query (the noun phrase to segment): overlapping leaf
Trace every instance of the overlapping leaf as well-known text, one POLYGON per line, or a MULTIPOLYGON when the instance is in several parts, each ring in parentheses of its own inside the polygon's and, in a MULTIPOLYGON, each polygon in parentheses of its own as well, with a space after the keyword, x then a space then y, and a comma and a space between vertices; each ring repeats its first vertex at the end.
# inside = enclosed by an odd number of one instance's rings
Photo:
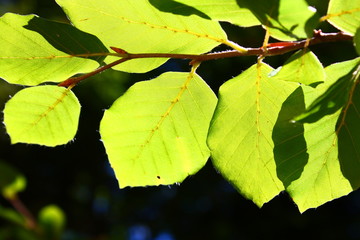
POLYGON ((216 96, 201 78, 196 74, 168 72, 152 80, 136 83, 106 111, 100 125, 100 132, 111 164, 122 189, 127 186, 137 186, 169 184, 183 181, 187 176, 195 173, 204 166, 210 154, 206 142, 207 132, 216 103, 216 96))
POLYGON ((330 23, 339 29, 354 35, 356 31, 360 26, 360 0, 331 0, 329 3, 328 12, 326 18, 330 23))
MULTIPOLYGON (((0 29, 3 34, 0 35, 0 77, 13 84, 32 85, 36 85, 45 82, 60 82, 77 73, 90 71, 94 69, 99 65, 96 61, 84 58, 71 57, 71 55, 80 53, 85 54, 106 51, 99 40, 95 37, 80 31, 69 25, 52 22, 39 18, 33 15, 24 16, 8 13, 0 18, 0 29)), ((95 60, 101 60, 98 56, 95 60)))
POLYGON ((74 138, 77 130, 80 111, 80 105, 75 95, 69 90, 61 87, 53 86, 39 86, 24 89, 15 94, 6 104, 4 111, 4 124, 13 144, 18 142, 38 144, 49 146, 54 146, 67 143, 74 138))
POLYGON ((219 21, 226 21, 239 26, 246 27, 255 26, 260 24, 259 20, 253 15, 249 9, 245 8, 241 8, 238 4, 236 0, 219 1, 217 0, 177 0, 173 2, 171 1, 153 0, 149 0, 153 5, 158 7, 161 10, 168 11, 172 12, 176 14, 196 14, 201 17, 208 18, 219 21), (182 2, 182 5, 178 4, 182 2))
POLYGON ((279 177, 283 182, 287 190, 302 212, 310 208, 314 208, 334 199, 345 195, 360 186, 360 177, 358 173, 360 170, 358 150, 360 142, 357 135, 360 130, 357 123, 359 116, 356 110, 358 106, 358 93, 359 89, 353 88, 354 92, 350 101, 348 102, 353 110, 352 114, 349 109, 345 110, 346 118, 341 117, 341 108, 311 124, 291 123, 291 119, 302 111, 333 84, 341 78, 344 72, 351 71, 356 64, 355 60, 332 65, 326 68, 327 78, 324 84, 320 85, 315 89, 305 86, 300 87, 293 96, 285 101, 274 129, 274 140, 275 146, 274 151, 278 164, 278 171, 279 177))
MULTIPOLYGON (((200 54, 209 51, 219 44, 227 44, 236 48, 234 44, 228 41, 225 33, 217 22, 202 18, 196 15, 184 16, 161 11, 155 7, 147 0, 130 0, 114 1, 106 0, 102 1, 92 0, 85 1, 79 0, 57 0, 57 2, 65 11, 75 26, 82 30, 96 35, 108 48, 112 46, 120 48, 131 53, 181 53, 200 54)), ((151 70, 157 67, 166 61, 166 59, 137 59, 125 63, 115 67, 115 69, 131 72, 143 72, 151 70)), ((109 62, 115 59, 110 57, 105 60, 109 62)))
POLYGON ((327 88, 326 91, 315 100, 313 101, 311 105, 307 107, 306 111, 300 115, 296 117, 296 121, 307 122, 313 122, 317 121, 326 115, 332 114, 336 112, 343 107, 348 99, 349 92, 354 84, 354 73, 358 67, 360 60, 359 58, 353 60, 341 63, 342 64, 335 64, 329 69, 327 73, 328 82, 333 84, 327 88), (334 77, 339 77, 335 79, 334 77))
POLYGON ((215 166, 227 180, 233 184, 242 194, 248 198, 253 200, 257 205, 261 206, 270 200, 284 189, 282 182, 277 178, 276 165, 273 152, 274 145, 272 139, 272 131, 283 102, 298 85, 295 83, 277 80, 273 80, 267 76, 273 70, 268 65, 262 64, 253 66, 238 76, 228 81, 220 88, 219 95, 219 101, 212 121, 208 139, 208 144, 211 150, 211 157, 215 166))
POLYGON ((315 83, 319 83, 323 82, 325 77, 325 73, 321 63, 318 59, 315 54, 314 54, 308 50, 300 50, 291 56, 281 68, 281 69, 275 76, 275 78, 280 80, 298 82, 303 84, 308 85, 315 83))
POLYGON ((259 0, 255 1, 241 0, 236 0, 240 7, 250 9, 263 25, 268 27, 269 30, 272 37, 285 41, 290 40, 305 38, 312 36, 313 30, 317 25, 320 17, 316 13, 316 9, 310 8, 305 0, 288 1, 274 0, 259 0))

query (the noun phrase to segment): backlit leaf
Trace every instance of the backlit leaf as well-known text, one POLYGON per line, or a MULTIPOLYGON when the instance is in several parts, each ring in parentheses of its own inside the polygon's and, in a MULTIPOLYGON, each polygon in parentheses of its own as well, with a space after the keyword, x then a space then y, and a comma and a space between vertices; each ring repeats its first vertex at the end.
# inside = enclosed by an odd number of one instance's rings
POLYGON ((315 88, 304 86, 298 88, 284 103, 273 131, 274 149, 274 153, 277 164, 277 172, 287 191, 298 206, 300 211, 302 212, 310 208, 314 208, 334 199, 345 195, 349 193, 360 186, 360 176, 357 174, 360 170, 359 162, 360 156, 357 152, 360 146, 357 135, 360 131, 358 126, 359 116, 355 110, 357 106, 358 93, 358 89, 354 91, 353 97, 349 106, 353 107, 351 121, 346 120, 342 121, 341 112, 340 108, 336 111, 323 117, 315 122, 311 123, 292 122, 291 119, 303 111, 307 107, 317 98, 325 92, 346 72, 353 67, 356 62, 355 60, 331 65, 326 68, 327 77, 325 83, 319 85, 315 88), (339 122, 344 122, 341 128, 339 122))
MULTIPOLYGON (((0 77, 13 84, 32 85, 37 85, 44 82, 60 82, 77 73, 86 72, 91 71, 100 65, 95 61, 86 58, 72 57, 73 54, 88 54, 91 52, 102 52, 107 51, 95 37, 80 31, 69 25, 47 21, 36 16, 32 15, 22 16, 10 13, 8 13, 0 18, 0 29, 3 34, 0 35, 0 77), (79 39, 85 43, 78 43, 79 39)), ((95 60, 101 60, 98 56, 95 60)))
POLYGON ((236 0, 228 0, 224 1, 212 0, 177 0, 173 2, 169 1, 157 0, 149 0, 153 5, 162 7, 168 11, 171 11, 176 14, 196 14, 196 11, 188 11, 195 8, 197 10, 200 12, 199 16, 206 18, 207 17, 213 20, 230 22, 230 23, 244 27, 248 27, 257 25, 261 24, 248 8, 241 8, 238 4, 236 0), (175 3, 181 3, 184 5, 179 5, 175 3), (191 5, 193 8, 189 9, 191 5))
POLYGON ((290 81, 297 82, 307 85, 314 83, 318 83, 323 82, 325 77, 325 73, 321 63, 318 59, 315 54, 310 51, 306 50, 300 50, 294 54, 285 62, 284 66, 282 66, 280 71, 274 76, 274 78, 286 81, 290 81))
POLYGON ((194 174, 204 166, 210 154, 206 143, 206 139, 210 122, 217 100, 215 95, 202 79, 196 74, 169 72, 161 75, 153 80, 136 83, 106 111, 100 125, 100 131, 110 162, 113 167, 121 188, 129 186, 163 185, 181 182, 189 175, 194 174))
POLYGON ((0 161, 0 190, 2 194, 5 198, 13 198, 17 193, 22 191, 25 189, 26 185, 26 180, 24 176, 11 166, 6 163, 2 161, 0 161))
MULTIPOLYGON (((196 15, 184 16, 161 11, 155 7, 147 0, 127 0, 115 1, 105 0, 101 1, 95 0, 57 0, 57 2, 65 11, 75 26, 84 31, 94 34, 99 37, 106 47, 118 47, 130 53, 178 53, 199 54, 207 52, 221 44, 226 44, 232 47, 237 47, 234 43, 228 41, 225 33, 217 22, 202 18, 196 15)), ((163 63, 168 59, 136 59, 124 63, 114 67, 114 69, 132 72, 145 72, 154 69, 163 63)), ((108 62, 114 61, 115 57, 109 57, 105 60, 108 62)))
POLYGON ((80 105, 76 97, 73 92, 65 88, 54 86, 37 86, 23 89, 14 95, 6 104, 4 111, 4 124, 13 144, 20 142, 37 144, 49 146, 54 146, 67 143, 74 138, 77 130, 80 111, 80 105))
POLYGON ((360 26, 360 0, 330 0, 328 10, 327 16, 325 18, 333 25, 339 29, 354 35, 356 31, 360 26))
POLYGON ((314 30, 318 24, 319 17, 316 13, 316 9, 310 7, 305 0, 298 0, 294 1, 288 0, 287 1, 281 0, 258 0, 254 1, 244 0, 236 0, 240 7, 250 9, 256 17, 260 20, 263 25, 268 27, 271 36, 277 39, 285 41, 306 38, 312 36, 314 30))
POLYGON ((298 85, 295 83, 271 79, 267 76, 273 69, 267 65, 262 64, 253 66, 238 76, 228 81, 221 86, 219 93, 219 101, 212 121, 208 139, 208 144, 211 151, 211 157, 214 165, 225 178, 231 183, 246 197, 253 200, 259 207, 270 200, 284 189, 282 182, 277 178, 276 165, 273 152, 274 145, 272 139, 272 131, 283 102, 298 85))
POLYGON ((343 107, 348 99, 348 95, 351 88, 354 82, 354 73, 358 67, 358 64, 360 64, 360 58, 352 60, 331 65, 331 67, 326 68, 326 74, 329 82, 333 82, 333 84, 329 86, 327 90, 321 95, 308 107, 304 113, 295 118, 296 121, 307 122, 313 122, 317 121, 326 115, 335 113, 341 108, 343 107))

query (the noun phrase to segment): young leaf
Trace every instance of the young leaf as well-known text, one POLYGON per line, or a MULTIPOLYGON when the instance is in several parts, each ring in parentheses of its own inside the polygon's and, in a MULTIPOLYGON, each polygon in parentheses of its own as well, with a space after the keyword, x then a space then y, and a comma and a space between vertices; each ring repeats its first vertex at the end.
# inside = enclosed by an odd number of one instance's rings
POLYGON ((341 30, 354 35, 356 31, 360 26, 360 0, 330 0, 328 10, 327 16, 324 16, 332 25, 341 30))
POLYGON ((2 161, 0 161, 0 190, 3 196, 10 199, 14 197, 17 193, 22 191, 25 189, 26 185, 26 180, 24 176, 11 166, 6 163, 2 161))
MULTIPOLYGON (((226 44, 236 48, 236 45, 228 40, 225 33, 217 22, 202 18, 195 15, 184 16, 160 11, 147 0, 127 0, 117 1, 103 0, 105 1, 91 0, 86 1, 80 0, 57 0, 57 2, 65 11, 75 26, 82 30, 96 35, 108 47, 118 47, 130 53, 178 53, 199 54, 207 52, 221 44, 226 44)), ((131 72, 145 72, 153 69, 164 63, 168 59, 135 59, 116 66, 114 69, 131 72)), ((110 62, 114 61, 114 57, 108 57, 105 61, 110 62)))
POLYGON ((295 118, 296 121, 307 122, 309 123, 317 121, 326 115, 332 114, 336 112, 343 107, 348 99, 349 92, 355 81, 354 77, 355 77, 354 73, 358 67, 360 63, 360 58, 356 59, 335 64, 334 64, 326 68, 326 75, 328 79, 327 82, 333 82, 333 84, 329 86, 327 90, 321 95, 308 107, 304 113, 295 118))
POLYGON ((44 145, 49 146, 54 146, 64 144, 73 139, 76 133, 78 126, 78 121, 80 113, 80 105, 76 97, 72 91, 61 87, 53 86, 40 86, 36 87, 26 88, 17 93, 6 103, 4 111, 4 122, 7 131, 11 138, 12 145, 19 142, 44 145))
POLYGON ((39 218, 39 225, 40 223, 44 236, 45 234, 45 239, 60 239, 65 226, 65 224, 66 218, 64 212, 58 206, 54 205, 49 205, 45 207, 40 210, 38 220, 39 218))
POLYGON ((255 1, 243 0, 236 0, 240 7, 250 9, 253 13, 260 21, 261 23, 269 29, 271 36, 277 39, 285 41, 289 41, 312 36, 313 32, 318 23, 319 17, 316 13, 316 9, 310 8, 305 0, 299 0, 293 1, 289 0, 285 1, 273 0, 259 0, 255 1))
POLYGON ((324 81, 325 77, 325 72, 322 65, 318 59, 315 54, 310 51, 306 50, 300 50, 291 56, 280 70, 273 78, 286 81, 298 82, 307 85, 314 83, 319 83, 324 81))
POLYGON ((217 0, 177 0, 176 2, 184 4, 183 6, 171 5, 170 1, 156 0, 148 0, 155 6, 164 8, 168 11, 172 12, 176 14, 184 14, 184 10, 190 6, 201 12, 203 14, 199 14, 199 16, 211 18, 212 20, 221 21, 226 21, 239 26, 245 27, 249 27, 259 25, 261 24, 248 8, 241 8, 238 4, 236 0, 219 1, 217 0))
POLYGON ((267 202, 284 189, 282 182, 278 179, 276 169, 273 152, 272 131, 278 114, 283 102, 298 85, 295 83, 277 80, 273 80, 267 76, 273 69, 265 64, 253 66, 238 76, 222 85, 219 92, 219 101, 210 128, 208 140, 208 144, 211 151, 211 157, 214 165, 227 180, 231 183, 246 197, 250 199, 260 206, 267 202))
POLYGON ((186 73, 168 72, 152 80, 136 83, 106 111, 100 125, 100 131, 108 156, 121 188, 128 186, 165 185, 183 181, 189 175, 194 174, 204 166, 210 154, 206 143, 206 139, 210 122, 217 100, 215 95, 202 79, 194 73, 186 73))
POLYGON ((60 82, 77 73, 91 71, 100 65, 97 62, 89 59, 73 57, 72 54, 82 53, 85 54, 95 51, 107 51, 96 38, 88 34, 83 33, 68 25, 48 21, 33 15, 22 16, 10 13, 8 13, 0 18, 0 29, 3 34, 0 35, 0 77, 13 84, 32 85, 37 85, 44 82, 60 82), (82 41, 85 43, 78 43, 82 41))

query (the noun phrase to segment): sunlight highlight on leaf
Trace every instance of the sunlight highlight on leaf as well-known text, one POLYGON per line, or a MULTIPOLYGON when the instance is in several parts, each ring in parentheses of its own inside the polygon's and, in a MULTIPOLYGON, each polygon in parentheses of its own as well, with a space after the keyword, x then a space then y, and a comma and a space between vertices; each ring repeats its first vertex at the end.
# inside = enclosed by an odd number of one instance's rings
MULTIPOLYGON (((224 1, 212 0, 176 0, 176 2, 179 2, 195 8, 213 20, 222 21, 226 21, 239 26, 245 27, 249 27, 253 26, 260 25, 259 20, 253 15, 249 9, 245 8, 241 8, 238 4, 237 0, 228 0, 224 1)), ((181 12, 182 8, 178 7, 173 9, 174 13, 181 12)), ((157 2, 165 2, 161 0, 157 0, 157 2)), ((151 3, 154 0, 150 0, 151 3)))
POLYGON ((265 64, 253 66, 238 76, 228 81, 221 86, 219 93, 219 101, 212 121, 208 139, 208 144, 211 150, 211 157, 214 165, 227 180, 231 183, 246 197, 250 199, 260 206, 267 202, 285 188, 277 176, 276 167, 273 151, 274 145, 272 139, 272 131, 282 104, 283 102, 298 85, 295 83, 277 80, 273 80, 267 76, 273 69, 265 64))
MULTIPOLYGON (((308 209, 317 207, 327 202, 345 195, 359 187, 360 177, 357 173, 360 169, 358 162, 360 161, 359 155, 355 154, 359 146, 350 139, 358 138, 356 133, 360 131, 357 123, 359 116, 354 115, 353 121, 346 121, 343 129, 338 128, 341 117, 342 108, 338 108, 334 111, 311 123, 290 122, 292 118, 300 113, 327 90, 345 74, 356 66, 358 60, 354 60, 345 62, 334 64, 326 68, 327 77, 325 83, 314 88, 307 86, 302 86, 297 90, 297 94, 287 99, 284 103, 275 128, 273 137, 275 144, 274 153, 277 160, 277 169, 278 175, 283 182, 287 191, 295 202, 301 213, 308 209), (349 137, 346 136, 347 132, 352 132, 349 137)), ((351 106, 358 106, 353 97, 351 101, 351 106)), ((353 80, 352 85, 355 86, 353 80)))
POLYGON ((76 97, 73 92, 65 88, 54 86, 37 86, 23 89, 14 95, 6 104, 4 111, 4 122, 7 131, 10 136, 12 145, 20 142, 50 146, 65 144, 74 138, 78 127, 78 121, 80 113, 80 105, 76 97))
MULTIPOLYGON (((118 47, 130 53, 178 53, 199 54, 207 52, 221 44, 226 44, 237 49, 237 45, 229 41, 225 33, 222 29, 219 23, 193 15, 185 16, 160 11, 146 0, 99 1, 95 0, 89 0, 85 2, 81 0, 57 0, 57 2, 65 11, 75 26, 82 30, 96 35, 108 47, 118 47)), ((114 69, 130 72, 145 72, 153 69, 164 63, 168 59, 135 59, 114 67, 114 69)), ((115 59, 109 56, 105 61, 110 62, 115 59)))
POLYGON ((300 50, 291 56, 285 63, 281 68, 281 69, 273 78, 286 81, 291 81, 300 83, 308 85, 315 83, 320 83, 324 81, 325 77, 325 72, 322 65, 318 59, 315 54, 308 50, 300 50))
POLYGON ((216 96, 202 79, 194 73, 167 72, 152 80, 136 83, 106 111, 100 125, 100 131, 110 162, 113 167, 121 188, 128 186, 165 185, 181 182, 188 176, 194 174, 204 166, 210 154, 206 142, 209 124, 217 101, 216 96))
POLYGON ((360 61, 360 57, 352 60, 331 65, 331 67, 326 68, 327 82, 333 82, 333 84, 329 86, 324 93, 318 96, 311 105, 307 107, 306 111, 301 114, 295 118, 296 121, 312 123, 317 121, 326 115, 332 114, 336 112, 343 107, 348 99, 348 95, 350 90, 354 83, 353 74, 357 67, 360 61))
POLYGON ((240 7, 250 9, 254 15, 258 18, 261 23, 269 29, 271 36, 279 40, 288 41, 310 37, 313 33, 313 29, 315 29, 319 22, 319 17, 315 11, 314 13, 315 8, 310 8, 308 4, 305 0, 288 1, 272 0, 258 0, 254 1, 244 0, 236 0, 240 7))
POLYGON ((101 50, 101 43, 97 42, 93 37, 85 36, 79 30, 75 31, 79 36, 84 37, 83 41, 88 41, 87 48, 85 48, 74 39, 69 35, 63 36, 64 32, 60 31, 70 31, 70 28, 74 28, 68 25, 50 22, 33 15, 22 16, 10 13, 8 13, 0 18, 0 31, 7 34, 0 34, 0 77, 13 84, 30 85, 37 85, 44 82, 60 82, 77 73, 86 72, 93 70, 100 65, 96 61, 84 58, 74 57, 68 54, 77 53, 76 50, 88 53, 94 49, 101 50), (53 39, 51 34, 44 28, 40 28, 41 34, 35 30, 39 29, 39 24, 46 26, 56 24, 58 32, 58 39, 53 39), (69 53, 64 52, 70 44, 69 53), (50 37, 49 41, 43 36, 50 37), (69 42, 63 42, 65 38, 69 42), (93 44, 91 49, 89 44, 93 44))
POLYGON ((350 34, 354 35, 356 31, 360 26, 360 0, 330 0, 328 10, 328 12, 326 16, 321 19, 323 20, 327 20, 333 25, 337 28, 350 34))

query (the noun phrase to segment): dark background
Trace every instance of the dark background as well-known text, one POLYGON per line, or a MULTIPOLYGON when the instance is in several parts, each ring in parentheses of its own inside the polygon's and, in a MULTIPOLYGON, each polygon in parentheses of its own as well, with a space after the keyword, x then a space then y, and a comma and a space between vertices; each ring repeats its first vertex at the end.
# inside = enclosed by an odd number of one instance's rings
MULTIPOLYGON (((82 110, 79 128, 75 141, 63 146, 52 148, 22 144, 10 145, 10 141, 5 132, 4 125, 0 129, 0 158, 18 169, 27 177, 28 183, 26 190, 19 195, 26 206, 36 215, 41 208, 49 204, 57 204, 67 215, 67 224, 63 239, 68 240, 89 239, 96 240, 119 239, 139 240, 146 239, 166 240, 183 239, 291 239, 309 238, 332 239, 360 239, 360 192, 356 191, 347 196, 328 203, 316 209, 311 209, 301 214, 286 193, 282 193, 259 210, 252 202, 245 199, 216 172, 210 162, 197 174, 188 178, 180 185, 156 187, 118 189, 118 184, 109 165, 98 131, 100 121, 104 110, 130 86, 137 81, 154 78, 162 72, 172 70, 188 72, 189 68, 186 61, 170 61, 159 69, 146 74, 127 74, 109 70, 80 84, 74 90, 82 105, 82 110)), ((202 64, 198 72, 211 86, 216 93, 219 86, 227 80, 236 76, 256 62, 255 56, 241 58, 219 60, 202 64)), ((0 0, 0 15, 9 11, 22 14, 34 13, 42 17, 66 22, 64 12, 51 0, 0 0)), ((334 43, 311 47, 325 67, 334 62, 355 58, 355 51, 351 43, 334 43)), ((264 32, 260 27, 240 28, 224 23, 223 27, 228 33, 229 38, 246 47, 261 47, 264 32)), ((22 87, 10 85, 0 79, 0 108, 3 109, 4 103, 22 87)), ((264 61, 277 68, 284 62, 289 54, 269 58, 264 61)), ((328 0, 309 0, 323 15, 326 10, 328 0)), ((10 227, 7 222, 0 220, 0 232, 10 227)), ((325 31, 336 31, 324 22, 321 27, 325 31)), ((8 202, 0 196, 0 205, 10 207, 8 202)))

